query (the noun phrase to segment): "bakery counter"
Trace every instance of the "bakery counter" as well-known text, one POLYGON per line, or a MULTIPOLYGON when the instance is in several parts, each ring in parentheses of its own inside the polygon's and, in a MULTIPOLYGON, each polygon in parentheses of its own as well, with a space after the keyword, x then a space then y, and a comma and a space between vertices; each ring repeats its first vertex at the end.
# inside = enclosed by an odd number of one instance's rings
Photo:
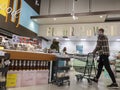
POLYGON ((56 55, 45 53, 31 52, 26 51, 12 50, 2 50, 5 52, 10 54, 10 63, 11 61, 9 68, 9 70, 14 70, 12 71, 17 70, 17 71, 21 70, 46 70, 50 69, 50 63, 55 60, 56 60, 56 55))
POLYGON ((10 54, 10 60, 9 58, 10 62, 9 71, 8 70, 6 81, 7 79, 7 84, 6 86, 10 88, 13 87, 22 87, 26 86, 39 85, 48 84, 48 82, 51 82, 51 79, 50 79, 52 71, 51 72, 52 68, 52 62, 56 60, 56 55, 48 53, 44 53, 32 52, 25 51, 13 50, 2 50, 2 51, 10 54))
POLYGON ((56 59, 56 56, 52 54, 43 53, 31 52, 24 51, 12 50, 2 50, 8 53, 10 53, 10 59, 13 60, 44 60, 51 61, 56 59))

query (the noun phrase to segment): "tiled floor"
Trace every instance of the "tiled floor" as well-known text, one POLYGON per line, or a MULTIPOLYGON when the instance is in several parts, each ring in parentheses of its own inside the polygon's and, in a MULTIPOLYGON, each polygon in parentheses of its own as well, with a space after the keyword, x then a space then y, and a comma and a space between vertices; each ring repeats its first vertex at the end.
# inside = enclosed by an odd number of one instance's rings
MULTIPOLYGON (((111 80, 109 79, 107 79, 103 76, 105 75, 102 75, 98 83, 99 84, 97 84, 93 82, 92 85, 89 85, 86 79, 83 79, 82 82, 77 83, 74 75, 74 72, 71 72, 71 85, 69 86, 66 85, 59 87, 55 85, 50 84, 46 85, 34 86, 27 87, 17 88, 10 88, 7 90, 115 90, 113 89, 108 88, 105 86, 111 83, 111 80)), ((118 77, 117 80, 118 84, 120 84, 120 80, 118 77)), ((120 90, 120 88, 118 89, 119 90, 120 90)))

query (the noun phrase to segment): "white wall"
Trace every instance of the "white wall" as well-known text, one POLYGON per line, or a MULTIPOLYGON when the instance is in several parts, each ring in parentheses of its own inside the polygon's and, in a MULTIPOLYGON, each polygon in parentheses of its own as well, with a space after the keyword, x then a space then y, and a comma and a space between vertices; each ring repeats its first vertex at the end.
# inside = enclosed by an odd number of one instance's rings
MULTIPOLYGON (((96 41, 60 41, 60 45, 59 43, 60 47, 60 51, 64 48, 62 47, 67 47, 67 52, 70 53, 76 53, 76 45, 83 45, 83 53, 87 53, 86 54, 93 51, 96 45, 96 41)), ((115 53, 119 51, 120 51, 120 42, 116 41, 109 41, 110 51, 110 53, 115 53)), ((50 47, 51 43, 52 42, 47 42, 47 44, 46 44, 48 48, 50 47)))
POLYGON ((48 42, 42 39, 42 49, 47 48, 49 48, 49 46, 48 42))
POLYGON ((63 47, 67 47, 67 52, 72 53, 76 53, 76 45, 83 45, 83 53, 87 53, 92 51, 93 50, 95 46, 95 42, 87 42, 83 41, 85 42, 81 41, 83 42, 77 41, 63 41, 59 43, 61 43, 60 47, 61 45, 61 49, 63 49, 63 47))

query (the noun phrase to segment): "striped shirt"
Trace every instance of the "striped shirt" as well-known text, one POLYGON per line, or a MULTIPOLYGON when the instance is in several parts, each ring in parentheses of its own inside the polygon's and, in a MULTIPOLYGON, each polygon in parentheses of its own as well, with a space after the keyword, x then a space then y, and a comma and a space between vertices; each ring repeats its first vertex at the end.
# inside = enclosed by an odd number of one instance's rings
POLYGON ((97 52, 100 54, 98 55, 103 55, 101 54, 106 55, 110 55, 109 49, 109 45, 107 36, 105 35, 99 35, 98 38, 96 47, 93 52, 95 52, 93 53, 97 52))

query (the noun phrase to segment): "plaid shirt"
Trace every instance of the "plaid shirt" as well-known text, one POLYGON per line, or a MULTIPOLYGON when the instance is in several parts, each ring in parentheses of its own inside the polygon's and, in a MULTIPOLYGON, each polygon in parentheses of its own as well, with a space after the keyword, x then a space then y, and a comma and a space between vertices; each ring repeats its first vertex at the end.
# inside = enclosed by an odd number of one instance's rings
POLYGON ((106 35, 99 35, 98 38, 96 47, 93 52, 94 52, 94 53, 98 51, 99 55, 103 55, 101 54, 106 55, 110 55, 109 50, 109 46, 108 39, 106 35))

